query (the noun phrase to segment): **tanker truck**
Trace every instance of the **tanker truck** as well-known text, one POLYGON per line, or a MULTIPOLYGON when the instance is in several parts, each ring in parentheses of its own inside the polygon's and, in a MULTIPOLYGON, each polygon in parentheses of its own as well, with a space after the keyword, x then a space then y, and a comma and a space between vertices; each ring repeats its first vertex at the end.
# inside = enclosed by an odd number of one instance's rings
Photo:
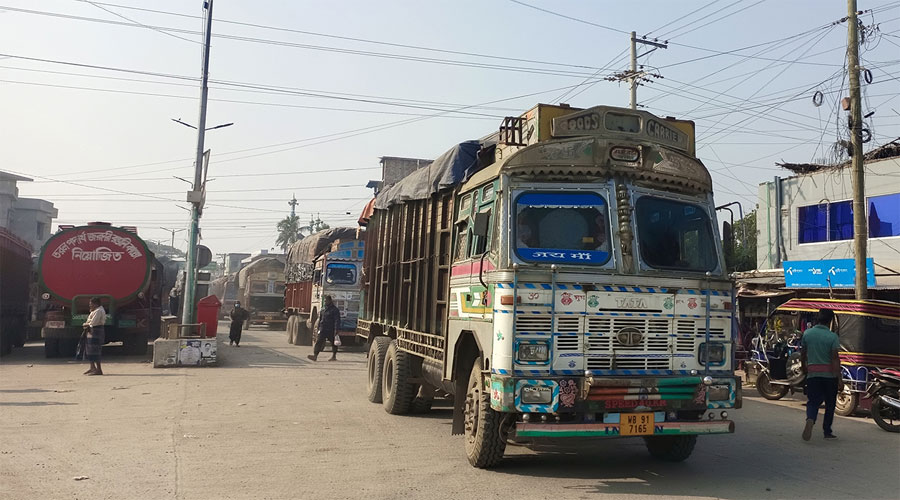
POLYGON ((83 325, 89 313, 89 299, 98 296, 107 313, 105 342, 123 342, 125 352, 131 354, 145 354, 149 338, 158 336, 161 320, 162 266, 133 228, 115 227, 107 223, 89 223, 84 226, 64 228, 54 235, 43 246, 38 263, 38 277, 43 299, 51 302, 49 309, 43 313, 41 335, 44 340, 46 358, 74 356, 83 325))
POLYGON ((364 243, 359 238, 357 228, 341 227, 327 229, 311 235, 295 243, 290 247, 285 266, 286 285, 284 295, 284 308, 288 316, 287 329, 288 343, 296 345, 312 345, 317 326, 318 315, 322 305, 324 295, 330 295, 341 314, 341 323, 338 333, 344 341, 355 341, 355 333, 360 301, 360 282, 364 243))
MULTIPOLYGON (((741 380, 734 375, 733 289, 725 268, 709 172, 695 155, 694 122, 654 116, 646 111, 602 106, 581 110, 565 106, 539 105, 520 116, 507 117, 494 134, 457 145, 435 161, 377 194, 367 227, 364 273, 364 304, 356 331, 368 344, 368 399, 395 415, 427 410, 434 396, 454 395, 452 433, 463 434, 464 452, 471 466, 489 468, 501 462, 508 439, 555 438, 640 438, 653 458, 670 461, 687 460, 701 435, 734 433, 730 411, 741 406, 741 380)), ((709 448, 725 446, 724 440, 707 440, 709 448)))
POLYGON ((284 258, 280 256, 267 256, 255 260, 242 269, 238 274, 238 296, 243 308, 251 314, 246 325, 265 324, 270 329, 276 329, 285 326, 287 320, 283 310, 283 299, 285 283, 284 272, 284 258))
POLYGON ((28 318, 30 287, 32 280, 32 268, 31 247, 28 243, 14 235, 5 228, 0 228, 0 355, 6 355, 10 353, 13 347, 22 347, 25 341, 28 318))

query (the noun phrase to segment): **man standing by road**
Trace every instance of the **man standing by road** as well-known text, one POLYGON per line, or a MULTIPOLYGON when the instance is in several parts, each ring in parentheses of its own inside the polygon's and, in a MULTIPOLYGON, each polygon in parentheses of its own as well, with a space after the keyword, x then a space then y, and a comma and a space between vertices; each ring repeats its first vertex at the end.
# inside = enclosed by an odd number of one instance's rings
POLYGON ((229 334, 230 345, 234 345, 239 347, 244 322, 249 318, 249 312, 241 307, 240 302, 235 302, 234 306, 230 314, 231 324, 229 334))
POLYGON ((330 340, 332 343, 332 356, 328 361, 335 361, 338 348, 336 340, 341 323, 340 311, 333 303, 331 295, 324 295, 324 307, 321 313, 318 324, 318 337, 314 349, 314 353, 307 358, 316 362, 318 354, 324 349, 325 340, 330 340))
POLYGON ((84 347, 85 359, 90 361, 90 369, 83 373, 86 375, 103 375, 101 364, 101 353, 102 347, 105 341, 105 332, 106 312, 102 305, 99 297, 92 297, 89 302, 90 313, 83 326, 85 330, 84 347))
POLYGON ((816 325, 806 330, 803 334, 801 360, 803 371, 806 375, 806 392, 808 399, 806 409, 807 417, 802 437, 806 442, 811 438, 812 430, 817 418, 819 405, 824 401, 825 405, 823 428, 825 439, 835 439, 832 429, 837 395, 843 388, 839 356, 839 337, 829 329, 834 317, 833 311, 829 309, 819 309, 816 325))

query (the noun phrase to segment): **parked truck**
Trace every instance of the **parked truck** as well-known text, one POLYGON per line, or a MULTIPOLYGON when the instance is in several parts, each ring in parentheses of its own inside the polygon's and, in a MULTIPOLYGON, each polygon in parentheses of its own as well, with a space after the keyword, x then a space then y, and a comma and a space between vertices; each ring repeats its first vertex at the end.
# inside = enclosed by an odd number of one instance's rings
POLYGON ((98 296, 107 313, 105 342, 123 342, 125 353, 142 354, 146 352, 148 340, 158 336, 161 323, 163 267, 133 228, 115 227, 107 223, 98 222, 61 230, 52 236, 43 246, 38 263, 38 276, 43 299, 51 301, 51 307, 43 313, 43 326, 41 332, 47 357, 73 356, 85 321, 89 313, 89 299, 98 296))
POLYGON ((432 398, 448 393, 454 400, 452 432, 465 435, 465 454, 474 467, 492 467, 502 459, 508 438, 557 437, 642 437, 652 457, 673 461, 688 459, 699 435, 734 432, 727 410, 741 406, 741 385, 733 371, 732 286, 725 271, 709 172, 695 156, 693 122, 653 116, 645 111, 599 106, 581 110, 564 106, 539 105, 519 117, 506 117, 498 132, 479 140, 464 142, 377 196, 367 227, 363 308, 356 332, 368 342, 368 400, 382 403, 387 413, 400 414, 428 409, 432 398))
POLYGON ((288 316, 287 330, 289 343, 296 345, 312 345, 317 326, 317 322, 324 295, 330 295, 341 314, 341 324, 338 332, 341 338, 351 341, 355 339, 356 324, 360 302, 360 274, 364 252, 364 242, 359 239, 357 228, 341 227, 323 230, 293 244, 288 253, 285 270, 287 280, 284 297, 285 312, 288 316))
POLYGON ((8 355, 14 347, 22 347, 25 343, 29 318, 30 290, 32 279, 32 247, 25 241, 19 238, 5 228, 0 228, 0 355, 8 355))
POLYGON ((283 311, 283 300, 285 284, 284 263, 284 258, 280 256, 265 256, 251 262, 238 273, 238 296, 243 308, 248 310, 250 317, 247 322, 247 327, 254 325, 265 325, 271 329, 279 329, 286 325, 287 318, 283 311))

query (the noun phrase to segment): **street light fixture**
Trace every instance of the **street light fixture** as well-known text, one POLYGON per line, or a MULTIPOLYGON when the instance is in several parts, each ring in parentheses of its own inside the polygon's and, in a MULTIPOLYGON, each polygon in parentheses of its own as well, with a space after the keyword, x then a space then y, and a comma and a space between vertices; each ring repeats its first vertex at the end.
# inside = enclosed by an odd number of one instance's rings
POLYGON ((171 229, 163 227, 159 228, 162 229, 166 231, 171 233, 171 246, 174 250, 174 245, 175 233, 180 232, 185 230, 184 228, 180 229, 171 229))
MULTIPOLYGON (((205 131, 218 129, 223 128, 230 126, 234 124, 233 122, 219 125, 213 127, 205 128, 205 131)), ((190 124, 183 121, 179 118, 180 119, 171 119, 175 122, 196 130, 198 128, 195 126, 190 124)))

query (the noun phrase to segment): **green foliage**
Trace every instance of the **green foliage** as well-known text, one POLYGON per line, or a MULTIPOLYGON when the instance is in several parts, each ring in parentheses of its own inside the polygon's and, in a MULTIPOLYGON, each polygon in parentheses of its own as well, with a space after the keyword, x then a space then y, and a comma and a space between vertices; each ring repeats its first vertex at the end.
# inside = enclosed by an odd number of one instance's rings
POLYGON ((296 215, 286 217, 277 223, 276 227, 278 231, 278 236, 276 240, 276 245, 280 247, 283 251, 286 251, 288 247, 302 237, 301 233, 300 218, 296 215))
POLYGON ((756 255, 757 245, 757 226, 756 221, 757 215, 756 210, 753 210, 742 219, 735 222, 732 232, 733 236, 733 242, 723 241, 723 245, 725 249, 726 265, 728 272, 745 271, 755 270, 757 267, 756 255))

